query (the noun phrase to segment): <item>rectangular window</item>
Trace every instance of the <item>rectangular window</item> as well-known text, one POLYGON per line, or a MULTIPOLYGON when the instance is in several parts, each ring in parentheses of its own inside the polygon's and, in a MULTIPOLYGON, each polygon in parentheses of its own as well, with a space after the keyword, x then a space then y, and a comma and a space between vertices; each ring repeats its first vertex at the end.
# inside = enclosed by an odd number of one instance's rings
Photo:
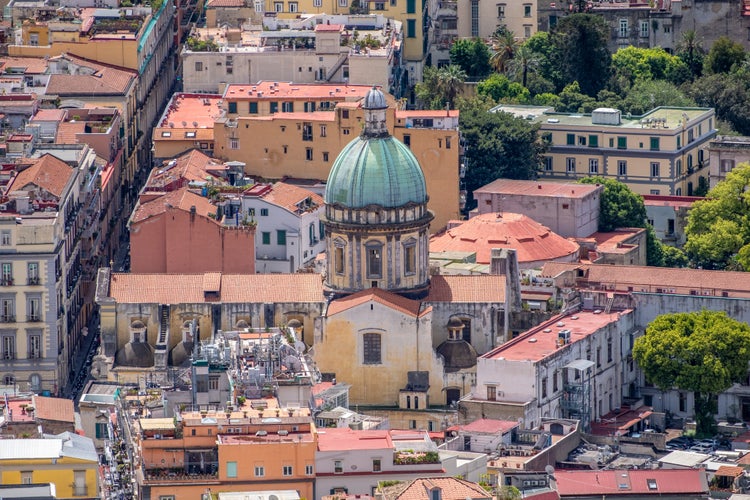
POLYGON ((411 275, 416 273, 416 247, 412 244, 404 247, 404 271, 406 275, 411 275))
POLYGON ((640 37, 643 38, 648 38, 649 36, 649 26, 648 21, 641 21, 640 24, 640 37))
POLYGON ((558 379, 559 379, 557 370, 555 371, 553 375, 553 393, 555 393, 559 390, 558 383, 558 379))
POLYGON ((250 102, 249 105, 249 113, 252 114, 257 114, 258 112, 258 103, 256 102, 250 102))
POLYGON ((8 286, 13 284, 12 263, 2 263, 2 286, 8 286))
POLYGON ((569 145, 575 145, 575 134, 569 133, 566 136, 566 144, 569 145))
POLYGON ((372 468, 373 472, 380 472, 381 470, 381 459, 373 459, 372 462, 372 468))
POLYGON ((3 359, 10 360, 15 359, 15 338, 12 336, 3 336, 2 339, 3 359))
POLYGON ((270 113, 273 113, 271 114, 278 112, 278 102, 273 101, 271 102, 270 103, 270 113))
POLYGON ((524 10, 524 17, 528 18, 531 17, 532 9, 532 5, 530 4, 524 4, 523 8, 524 10))
POLYGON ((487 386, 487 400, 490 401, 495 401, 496 399, 496 395, 497 391, 496 390, 496 386, 487 386))
POLYGON ((585 146, 586 144, 586 136, 578 136, 578 145, 581 146, 585 146))
POLYGON ((4 298, 0 300, 0 321, 5 322, 15 322, 15 308, 14 299, 10 298, 4 298))
POLYGON ((283 2, 274 2, 274 11, 278 13, 281 12, 283 12, 283 2))
POLYGON ((269 214, 269 210, 266 208, 262 208, 260 211, 260 215, 263 216, 268 216, 269 214))
POLYGON ((335 247, 334 260, 335 270, 336 274, 343 275, 345 267, 344 266, 344 248, 339 246, 335 247))
POLYGON ((501 20, 505 18, 505 12, 506 4, 497 4, 497 18, 501 20))
POLYGON ((27 321, 32 322, 36 322, 41 321, 41 310, 40 305, 41 301, 40 297, 29 297, 27 300, 27 321))
POLYGON ((307 122, 302 124, 302 140, 305 141, 313 141, 313 128, 311 123, 307 122))
POLYGON ((547 396, 547 389, 548 381, 547 377, 543 377, 541 383, 541 395, 542 399, 546 398, 547 396))
POLYGON ((479 0, 471 0, 471 7, 470 5, 471 13, 471 37, 479 37, 479 0))
POLYGON ((593 174, 597 174, 598 172, 598 159, 589 159, 589 173, 593 174))
POLYGON ((625 160, 618 160, 618 176, 627 176, 627 161, 625 160))
POLYGON ((627 149, 627 137, 617 137, 617 148, 620 149, 627 149))
POLYGON ((260 13, 264 12, 263 7, 263 2, 259 0, 256 0, 255 3, 255 12, 260 13))
POLYGON ((290 13, 294 13, 298 12, 298 3, 296 2, 290 2, 289 5, 289 11, 290 13))
POLYGON ((269 232, 262 232, 262 244, 265 245, 270 245, 271 243, 271 233, 269 232))
POLYGON ((405 134, 403 137, 403 143, 408 147, 410 147, 411 143, 409 134, 405 134))
POLYGON ((324 162, 328 162, 329 160, 329 153, 327 152, 322 152, 322 161, 324 162))
POLYGON ((305 468, 305 475, 306 475, 310 476, 314 474, 314 469, 313 465, 306 465, 305 468))
POLYGON ((363 336, 363 364, 382 364, 381 351, 381 335, 378 333, 365 333, 363 336))
POLYGON ((544 170, 549 172, 553 170, 553 157, 549 156, 545 156, 544 159, 544 170))
POLYGON ((446 137, 445 140, 446 149, 451 149, 451 137, 446 137))
POLYGON ((655 151, 656 151, 660 150, 660 138, 656 137, 651 137, 650 140, 650 150, 655 151))
POLYGON ((382 262, 381 247, 372 248, 367 248, 367 278, 380 278, 382 275, 382 262))
POLYGON ((277 237, 277 245, 286 245, 286 230, 278 230, 276 231, 277 237))
POLYGON ((407 22, 407 38, 416 38, 416 20, 412 19, 408 19, 407 22))
POLYGON ((40 283, 39 274, 39 264, 36 262, 28 262, 27 265, 27 283, 30 285, 37 285, 40 283))
POLYGON ((306 161, 312 161, 313 159, 313 149, 311 148, 306 148, 306 161))
POLYGON ((677 136, 677 148, 680 148, 681 146, 681 137, 679 136, 677 136))
POLYGON ((293 474, 293 466, 289 465, 284 465, 282 469, 282 472, 283 476, 292 476, 293 474))
POLYGON ((211 390, 215 391, 219 390, 219 376, 210 376, 209 379, 208 389, 211 390))
POLYGON ((105 422, 98 422, 95 426, 95 435, 96 439, 106 439, 109 437, 108 434, 108 430, 107 423, 105 422))
POLYGON ((228 113, 237 113, 237 110, 238 106, 237 102, 229 102, 228 105, 228 113))
POLYGON ((569 173, 575 173, 576 169, 576 159, 573 157, 570 157, 566 158, 566 171, 569 173))
POLYGON ((21 474, 21 484, 32 484, 32 479, 33 471, 22 471, 21 474))
POLYGON ((589 147, 598 147, 598 136, 596 135, 589 135, 589 147))
POLYGON ((265 473, 264 468, 264 466, 260 466, 256 465, 254 468, 254 476, 257 477, 264 477, 265 473))
POLYGON ((195 71, 197 72, 201 72, 203 69, 203 64, 201 61, 197 61, 196 63, 195 61, 195 71))
POLYGON ((651 176, 652 177, 659 177, 660 175, 660 166, 659 162, 651 162, 650 166, 651 176))
POLYGON ((340 1, 338 3, 340 7, 347 7, 348 5, 348 0, 338 0, 340 1))
POLYGON ((230 149, 234 150, 238 150, 239 148, 239 139, 235 138, 230 138, 229 147, 230 149))
POLYGON ((416 12, 416 1, 414 0, 407 0, 407 14, 415 14, 416 12))
POLYGON ((721 172, 726 173, 731 171, 734 167, 734 160, 728 159, 722 159, 720 163, 720 168, 721 172))
POLYGON ((322 0, 313 0, 313 6, 317 8, 322 7, 322 0))
POLYGON ((228 478, 236 478, 237 476, 237 462, 235 461, 228 461, 230 462, 226 462, 226 473, 228 478))
POLYGON ((619 22, 619 37, 622 38, 627 38, 628 36, 628 20, 626 19, 621 19, 619 22))
POLYGON ((327 129, 326 125, 320 125, 320 137, 326 137, 327 135, 327 129))
POLYGON ((10 246, 11 244, 11 231, 9 230, 3 230, 0 234, 0 245, 3 246, 10 246))
POLYGON ((335 461, 334 462, 334 473, 343 473, 343 465, 342 461, 338 460, 337 460, 335 461))
POLYGON ((293 112, 294 110, 294 103, 291 101, 284 101, 286 102, 282 102, 282 112, 293 112))

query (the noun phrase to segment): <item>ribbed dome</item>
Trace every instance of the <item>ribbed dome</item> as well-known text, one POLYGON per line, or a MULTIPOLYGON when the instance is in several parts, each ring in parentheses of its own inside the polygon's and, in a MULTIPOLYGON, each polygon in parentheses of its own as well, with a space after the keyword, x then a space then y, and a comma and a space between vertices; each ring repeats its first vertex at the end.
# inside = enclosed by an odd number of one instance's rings
POLYGON ((473 346, 464 340, 454 341, 456 340, 447 340, 439 345, 436 350, 444 358, 445 370, 448 373, 475 366, 477 362, 477 353, 473 346))
POLYGON ((385 96, 383 92, 376 87, 373 87, 366 95, 362 107, 366 109, 383 109, 387 108, 387 104, 385 96))
POLYGON ((352 141, 344 148, 337 158, 329 174, 325 194, 325 203, 330 204, 341 204, 349 208, 363 208, 369 205, 377 205, 387 208, 395 208, 411 203, 424 204, 427 200, 425 178, 417 160, 407 146, 393 137, 375 138, 362 136, 352 141))

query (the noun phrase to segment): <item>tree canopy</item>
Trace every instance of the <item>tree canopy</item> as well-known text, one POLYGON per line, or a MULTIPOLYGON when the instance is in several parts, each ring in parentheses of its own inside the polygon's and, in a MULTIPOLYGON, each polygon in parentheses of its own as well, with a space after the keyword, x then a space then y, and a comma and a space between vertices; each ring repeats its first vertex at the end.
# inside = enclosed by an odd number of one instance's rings
POLYGON ((551 33, 557 61, 562 79, 565 83, 578 81, 582 92, 590 96, 595 96, 606 84, 609 78, 611 62, 611 54, 607 46, 610 30, 609 24, 600 16, 586 13, 577 13, 561 19, 551 33))
POLYGON ((728 73, 737 65, 741 63, 745 58, 745 51, 743 46, 739 43, 733 41, 727 37, 723 36, 716 41, 712 46, 704 62, 704 71, 708 73, 728 73))
POLYGON ((429 66, 424 69, 423 76, 423 81, 417 84, 415 88, 415 93, 418 99, 422 102, 423 106, 432 109, 440 109, 445 108, 446 104, 452 109, 454 109, 455 100, 467 76, 465 72, 459 67, 455 65, 439 68, 429 66))
POLYGON ((684 249, 694 265, 709 269, 723 269, 730 265, 731 269, 750 271, 750 214, 750 164, 740 164, 728 173, 726 179, 718 184, 708 192, 707 199, 696 202, 689 213, 686 231, 687 240, 684 249))
MULTIPOLYGON (((538 135, 539 125, 503 112, 492 113, 488 111, 494 103, 491 99, 480 97, 464 101, 460 108, 460 125, 465 143, 465 156, 466 168, 465 185, 470 194, 476 189, 498 178, 523 179, 534 179, 541 165, 545 148, 538 135)), ((471 197, 467 205, 467 209, 473 208, 471 197)))
POLYGON ((690 70, 686 63, 678 57, 670 54, 660 47, 654 48, 642 48, 630 46, 619 50, 612 55, 612 69, 613 77, 621 86, 629 87, 638 81, 647 80, 666 80, 673 83, 680 84, 690 79, 690 70))
POLYGON ((600 177, 584 177, 577 182, 584 184, 598 184, 604 187, 600 202, 599 231, 608 232, 617 228, 630 227, 636 227, 641 228, 646 227, 646 211, 644 202, 642 197, 634 192, 625 184, 617 180, 600 177))
POLYGON ((698 312, 666 314, 657 317, 647 328, 644 336, 636 339, 633 349, 633 356, 648 380, 663 390, 677 388, 693 392, 695 397, 695 415, 698 433, 705 435, 714 435, 713 415, 717 412, 715 397, 733 384, 747 377, 750 358, 750 326, 729 317, 723 312, 705 310, 698 312))
POLYGON ((485 78, 492 72, 492 68, 490 64, 490 52, 484 41, 478 38, 472 39, 459 39, 454 42, 450 49, 450 58, 451 64, 459 66, 466 74, 470 80, 480 80, 485 78))
POLYGON ((481 95, 487 95, 497 102, 527 102, 529 99, 529 91, 522 84, 515 82, 511 82, 506 76, 496 73, 481 82, 477 86, 477 93, 481 95))

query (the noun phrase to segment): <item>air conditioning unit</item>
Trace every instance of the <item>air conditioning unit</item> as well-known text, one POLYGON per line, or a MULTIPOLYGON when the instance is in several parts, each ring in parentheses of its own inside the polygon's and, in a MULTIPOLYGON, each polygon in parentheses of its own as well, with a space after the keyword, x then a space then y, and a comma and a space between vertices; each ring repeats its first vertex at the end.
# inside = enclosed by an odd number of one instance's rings
POLYGON ((285 430, 279 430, 278 433, 278 435, 283 436, 287 436, 289 433, 289 431, 285 430))
POLYGON ((265 436, 267 435, 267 431, 263 430, 260 430, 256 432, 255 436, 260 437, 265 436))

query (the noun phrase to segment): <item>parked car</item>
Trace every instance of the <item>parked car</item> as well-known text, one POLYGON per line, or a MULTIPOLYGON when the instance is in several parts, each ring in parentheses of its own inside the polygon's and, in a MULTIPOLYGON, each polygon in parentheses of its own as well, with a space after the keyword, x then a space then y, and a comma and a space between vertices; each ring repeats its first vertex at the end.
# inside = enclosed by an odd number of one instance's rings
POLYGON ((710 454, 715 450, 714 446, 707 444, 695 444, 689 448, 689 450, 694 452, 706 454, 710 454))

